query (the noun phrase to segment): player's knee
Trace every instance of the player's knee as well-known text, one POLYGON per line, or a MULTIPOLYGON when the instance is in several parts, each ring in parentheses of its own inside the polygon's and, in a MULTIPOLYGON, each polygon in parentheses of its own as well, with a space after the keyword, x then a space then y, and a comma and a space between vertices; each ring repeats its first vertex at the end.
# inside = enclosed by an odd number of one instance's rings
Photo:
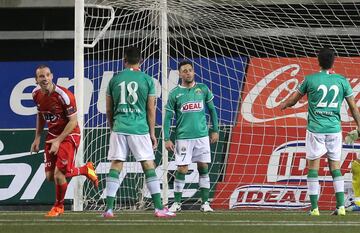
POLYGON ((123 167, 123 161, 117 160, 113 160, 111 163, 111 169, 114 169, 118 171, 121 171, 123 167))
POLYGON ((208 172, 208 165, 207 163, 203 163, 199 162, 198 165, 198 170, 200 174, 207 174, 208 172))
POLYGON ((54 181, 54 173, 52 172, 46 172, 46 180, 52 182, 50 181, 54 181))
POLYGON ((142 161, 141 163, 143 170, 155 169, 155 165, 154 161, 150 160, 145 160, 147 161, 142 161))
POLYGON ((63 168, 56 167, 54 173, 54 177, 55 181, 60 182, 64 182, 62 181, 66 180, 65 173, 66 175, 66 170, 67 169, 63 168))
POLYGON ((340 163, 340 161, 337 161, 329 160, 329 164, 330 170, 331 171, 337 170, 341 168, 340 163))
POLYGON ((188 171, 188 166, 186 165, 185 165, 178 166, 178 170, 177 168, 178 172, 179 172, 183 174, 186 174, 188 171))

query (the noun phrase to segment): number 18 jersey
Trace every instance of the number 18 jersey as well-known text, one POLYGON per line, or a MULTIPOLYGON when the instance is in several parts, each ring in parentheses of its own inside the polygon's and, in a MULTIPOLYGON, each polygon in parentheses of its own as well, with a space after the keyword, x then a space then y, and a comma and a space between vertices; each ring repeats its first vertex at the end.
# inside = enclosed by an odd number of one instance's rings
POLYGON ((344 98, 352 96, 353 94, 352 88, 346 78, 338 74, 330 74, 328 71, 324 70, 317 73, 306 76, 302 84, 298 87, 298 91, 303 95, 307 94, 308 100, 308 124, 307 129, 314 133, 336 133, 341 131, 341 122, 340 111, 344 98))
POLYGON ((147 114, 146 112, 148 96, 156 96, 155 89, 153 80, 150 76, 139 70, 129 69, 124 69, 123 71, 113 77, 110 81, 107 90, 107 95, 111 97, 113 102, 113 131, 116 132, 126 134, 143 135, 149 133, 149 127, 147 121, 147 114))

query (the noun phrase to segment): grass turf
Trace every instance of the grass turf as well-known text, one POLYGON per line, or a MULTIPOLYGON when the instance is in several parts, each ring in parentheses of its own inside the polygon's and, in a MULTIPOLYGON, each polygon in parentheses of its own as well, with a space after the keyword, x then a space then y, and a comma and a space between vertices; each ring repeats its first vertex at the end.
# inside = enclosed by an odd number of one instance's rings
POLYGON ((116 233, 122 232, 133 233, 156 233, 160 232, 173 233, 202 233, 200 232, 211 233, 247 232, 256 233, 289 232, 293 233, 298 232, 323 232, 327 233, 352 232, 356 232, 360 226, 360 219, 358 213, 349 213, 345 216, 331 216, 329 211, 322 211, 320 216, 307 216, 306 213, 297 211, 238 211, 219 211, 212 213, 205 213, 190 211, 179 212, 176 218, 166 219, 156 219, 151 211, 141 212, 120 212, 116 213, 116 217, 111 219, 102 219, 99 212, 74 212, 68 211, 62 216, 55 218, 44 218, 44 212, 33 211, 23 212, 10 211, 6 212, 0 212, 0 233, 23 233, 32 232, 36 233, 47 232, 56 233, 60 232, 77 233, 105 233, 109 232, 116 233))

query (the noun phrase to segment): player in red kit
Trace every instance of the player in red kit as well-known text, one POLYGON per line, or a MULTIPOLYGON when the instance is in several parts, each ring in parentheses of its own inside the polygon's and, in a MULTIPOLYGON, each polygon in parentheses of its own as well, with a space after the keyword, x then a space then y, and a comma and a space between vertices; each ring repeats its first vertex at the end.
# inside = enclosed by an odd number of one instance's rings
POLYGON ((74 157, 80 142, 80 131, 77 120, 77 113, 75 97, 70 91, 63 87, 55 85, 52 81, 53 75, 49 67, 42 65, 36 68, 36 82, 38 85, 32 92, 33 99, 37 106, 38 111, 37 116, 35 138, 31 146, 31 152, 39 152, 40 137, 46 122, 48 126, 48 133, 46 138, 45 151, 45 170, 47 181, 55 181, 56 200, 54 206, 45 216, 50 217, 55 217, 61 215, 64 211, 64 199, 67 188, 67 182, 66 178, 81 175, 86 176, 94 185, 97 189, 98 183, 98 179, 94 169, 93 163, 89 162, 85 165, 79 168, 74 166, 74 157))

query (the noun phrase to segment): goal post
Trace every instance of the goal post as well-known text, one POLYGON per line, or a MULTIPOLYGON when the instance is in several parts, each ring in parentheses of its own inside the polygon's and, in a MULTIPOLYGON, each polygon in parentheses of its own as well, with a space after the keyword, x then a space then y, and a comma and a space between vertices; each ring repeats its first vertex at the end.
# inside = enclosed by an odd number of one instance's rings
MULTIPOLYGON (((159 140, 159 147, 155 152, 157 165, 156 172, 162 183, 162 194, 165 205, 173 202, 173 186, 176 167, 173 155, 165 151, 162 141, 162 123, 167 93, 179 83, 177 65, 180 60, 187 59, 193 62, 197 81, 206 84, 214 94, 214 101, 219 118, 220 130, 220 141, 212 146, 212 162, 209 167, 211 184, 210 196, 212 207, 219 209, 263 208, 268 209, 304 209, 309 207, 306 183, 305 137, 307 118, 307 101, 304 97, 296 106, 281 112, 278 107, 281 101, 289 96, 302 81, 305 75, 319 71, 316 58, 317 51, 324 46, 333 48, 337 55, 334 70, 348 78, 355 93, 355 101, 360 105, 358 93, 360 86, 360 18, 360 2, 356 0, 329 0, 325 1, 303 0, 260 0, 256 1, 236 0, 75 0, 83 3, 83 40, 75 43, 75 63, 76 69, 83 69, 83 74, 76 72, 76 97, 83 114, 83 157, 81 162, 91 160, 95 163, 100 180, 99 190, 94 190, 88 182, 83 183, 83 190, 82 200, 77 200, 86 209, 103 209, 105 205, 105 180, 110 164, 107 160, 109 133, 105 113, 105 93, 107 85, 112 76, 123 69, 123 53, 126 46, 138 46, 141 50, 143 59, 141 69, 154 78, 158 96, 156 123, 156 134, 159 140), (81 50, 76 49, 80 43, 84 43, 81 50)), ((140 164, 130 157, 120 175, 120 188, 117 194, 116 209, 143 209, 152 208, 140 164)), ((183 196, 183 208, 198 209, 200 201, 196 164, 190 164, 183 196)), ((321 209, 332 209, 335 202, 331 177, 324 158, 319 173, 321 192, 319 203, 321 209)), ((351 198, 351 181, 350 162, 355 158, 360 145, 351 146, 343 145, 341 170, 344 175, 347 198, 351 198)), ((355 127, 344 102, 341 109, 343 132, 349 131, 355 127)), ((76 36, 76 41, 81 37, 80 31, 76 36)), ((79 30, 80 25, 76 25, 75 31, 79 30)))
MULTIPOLYGON (((77 104, 77 109, 78 123, 80 127, 80 131, 82 136, 84 133, 84 96, 84 90, 83 92, 84 84, 84 0, 75 0, 75 29, 74 52, 74 76, 75 96, 77 104)), ((74 194, 73 211, 82 211, 84 205, 83 200, 83 180, 79 177, 75 177, 76 181, 74 187, 74 194)), ((75 159, 76 166, 81 166, 84 162, 84 144, 82 140, 81 140, 75 159)))

